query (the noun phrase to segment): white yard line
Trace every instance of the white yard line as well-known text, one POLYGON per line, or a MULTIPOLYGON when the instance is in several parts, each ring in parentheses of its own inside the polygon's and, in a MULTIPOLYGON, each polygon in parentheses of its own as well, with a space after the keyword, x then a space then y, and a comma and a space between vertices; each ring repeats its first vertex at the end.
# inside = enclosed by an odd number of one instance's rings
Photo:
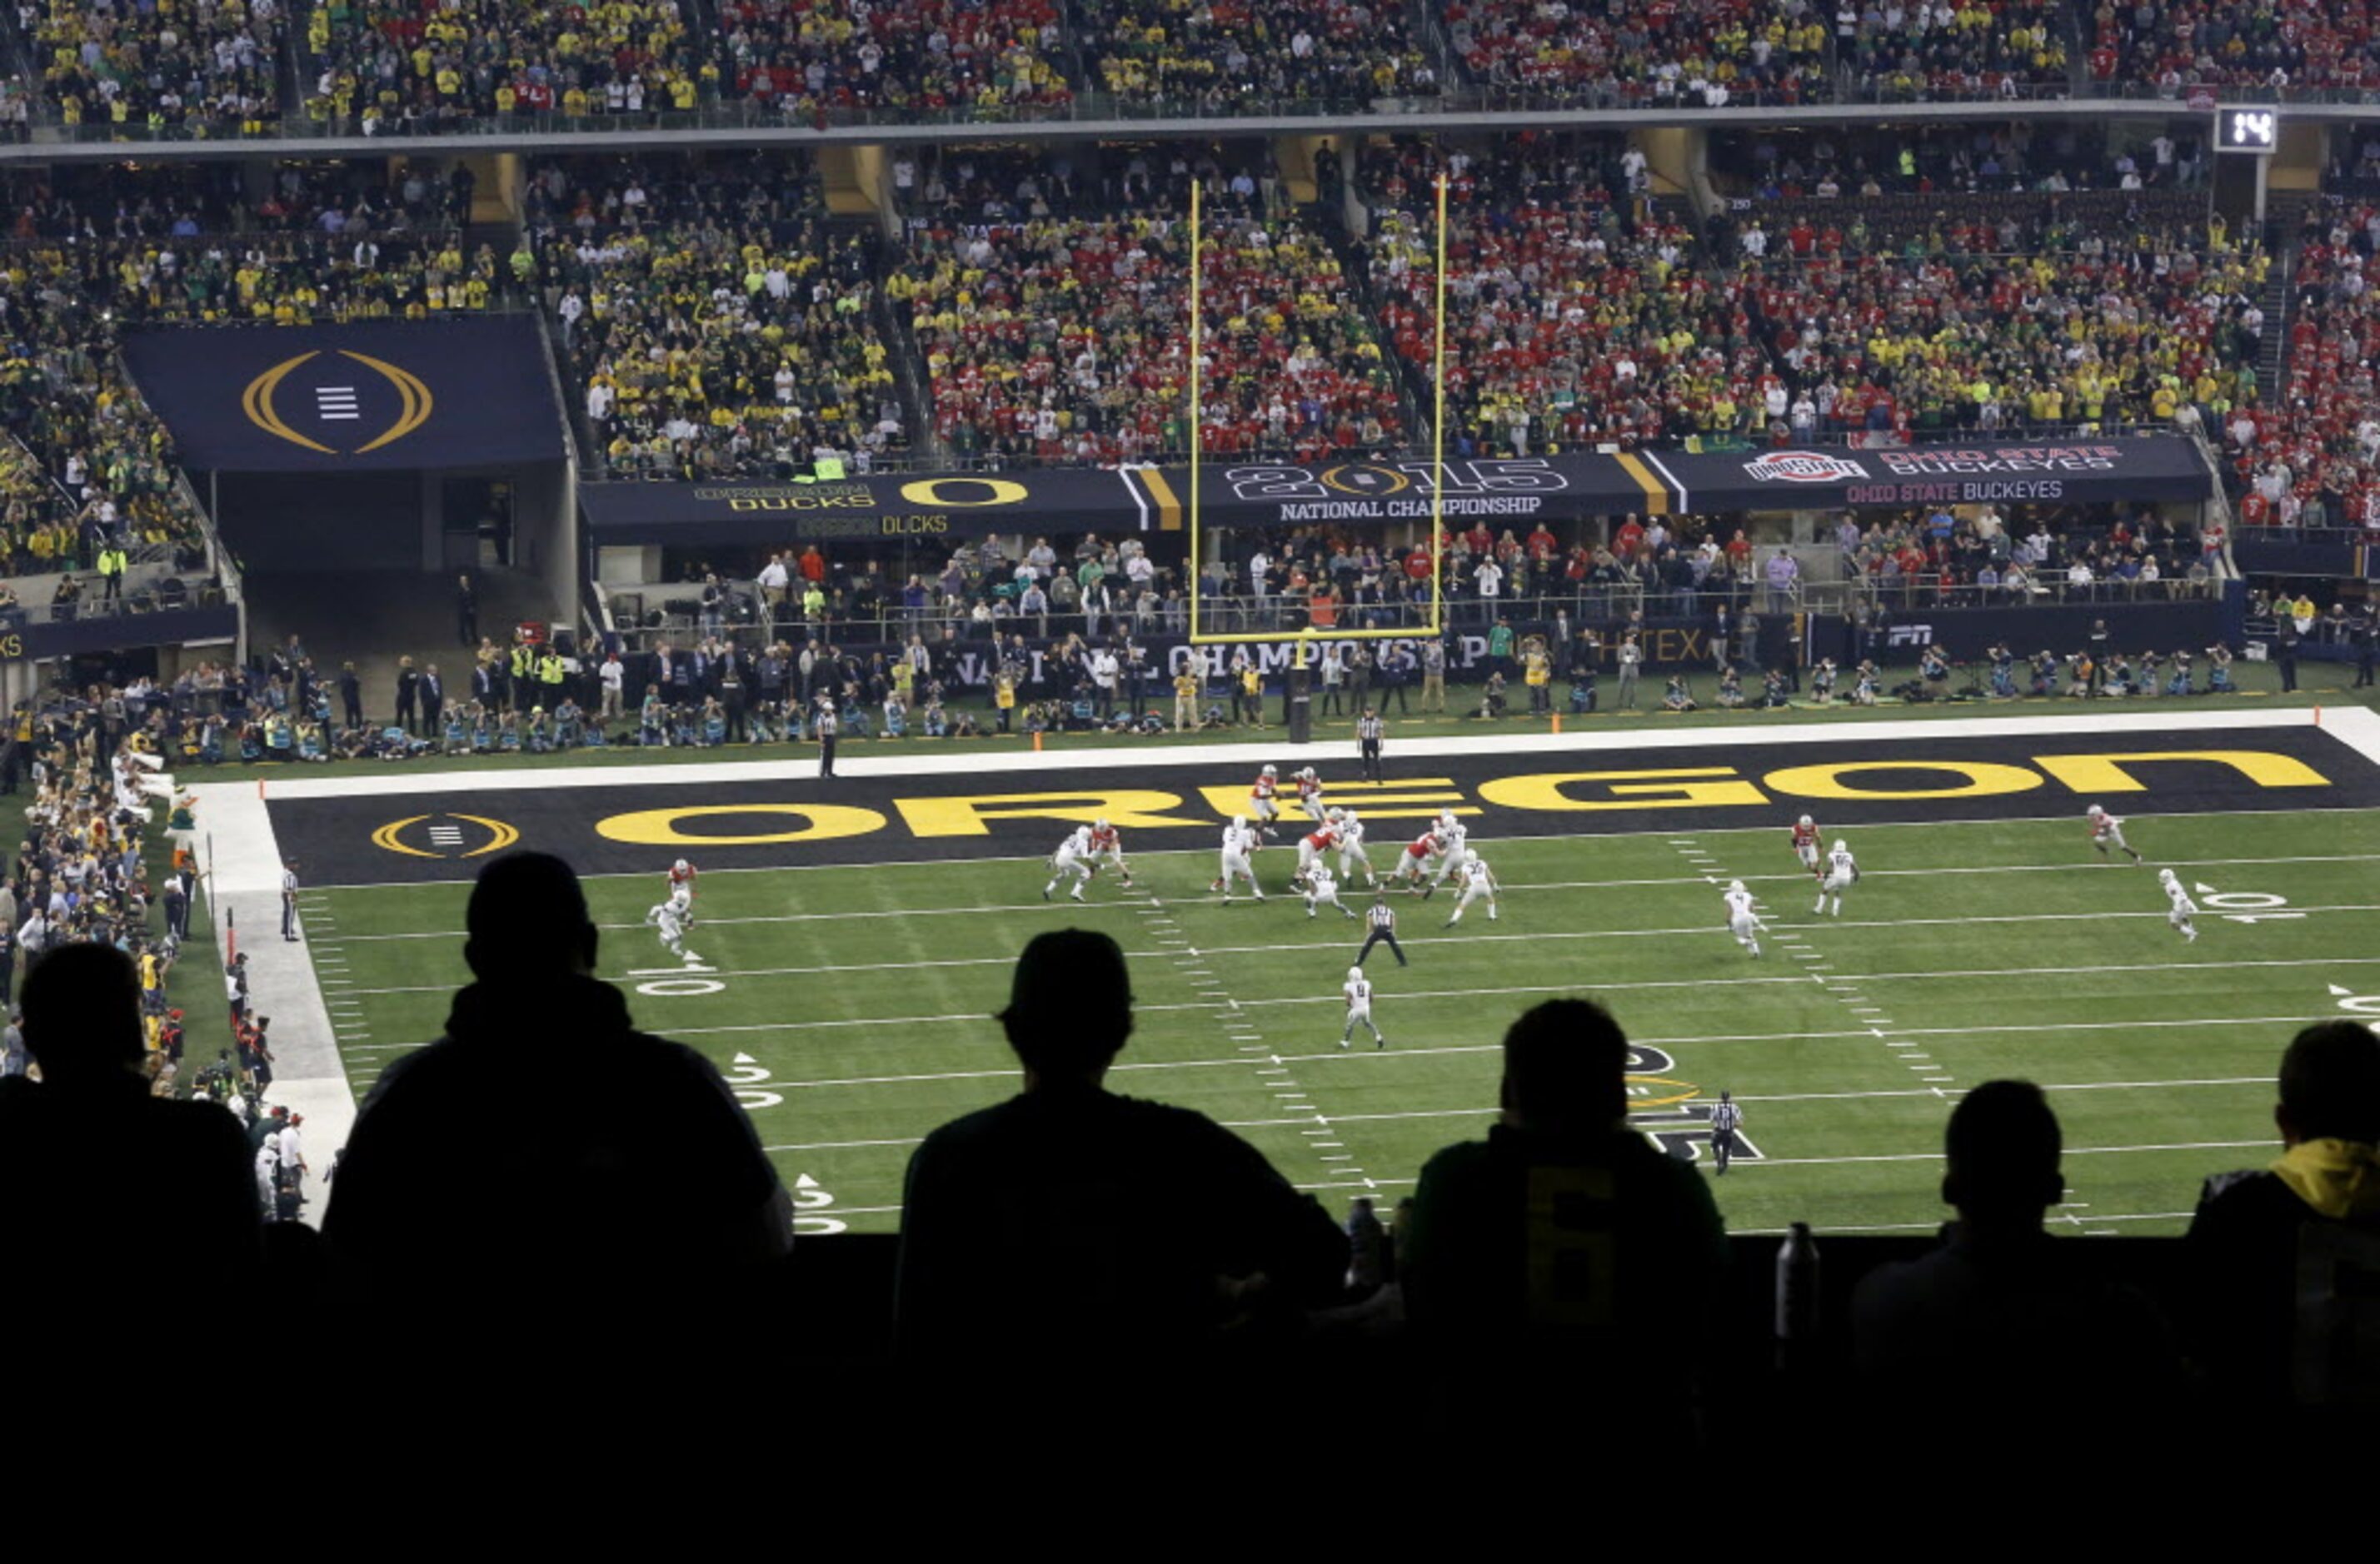
MULTIPOLYGON (((1833 919, 1807 926, 1774 925, 1773 928, 1818 927, 1851 929, 2167 918, 2167 912, 2131 910, 1868 921, 1833 919)), ((1415 937, 1407 945, 1724 935, 1724 927, 1706 924, 1677 927, 1454 934, 1415 937)), ((2380 958, 2336 957, 2090 966, 2036 969, 2041 975, 2081 975, 2103 972, 2225 969, 2234 967, 2354 964, 2380 962, 2380 958)), ((713 976, 735 978, 795 976, 832 972, 882 972, 921 967, 1014 964, 1014 955, 991 957, 861 964, 723 970, 713 976)), ((1468 989, 1404 997, 1465 997, 1481 992, 1611 991, 1745 983, 1802 983, 1803 976, 1645 980, 1606 985, 1562 985, 1557 988, 1468 989)), ((2007 968, 1837 974, 1829 990, 1847 993, 1861 981, 2008 976, 2007 968)), ((1207 954, 1250 954, 1342 949, 1345 941, 1202 947, 1207 954)), ((343 997, 453 992, 454 983, 369 988, 345 988, 343 997)), ((2380 903, 2294 908, 2303 915, 2380 912, 2380 903)), ((1152 950, 1125 952, 1130 959, 1160 959, 1176 952, 1152 950)), ((1137 1005, 1143 1011, 1195 1009, 1197 1005, 1137 1005)), ((1300 1000, 1250 1000, 1247 1004, 1318 1002, 1300 1000)), ((627 983, 641 973, 605 977, 608 982, 627 983)))
MULTIPOLYGON (((923 917, 1062 911, 1054 902, 1002 905, 965 905, 906 909, 756 915, 702 920, 706 927, 792 924, 859 918, 923 917)), ((2095 858, 2058 864, 1863 869, 1864 879, 2044 873, 2105 872, 2110 866, 2095 858)), ((1713 878, 1707 873, 1682 876, 1541 882, 1503 881, 1504 891, 1707 886, 1713 878)), ((2284 856, 2160 860, 2160 867, 2190 869, 2319 864, 2362 864, 2380 862, 2380 855, 2311 855, 2284 856)), ((343 935, 318 943, 334 948, 349 943, 465 939, 459 927, 343 935)), ((785 867, 874 869, 907 867, 941 867, 941 860, 904 860, 872 865, 812 865, 785 867)), ((1135 855, 1135 858, 1208 857, 1209 849, 1169 849, 1135 855)), ((1802 881, 1806 874, 1742 874, 1747 885, 1802 881)), ((1572 836, 1537 834, 1496 838, 1500 844, 1551 840, 1587 840, 1572 836)), ((635 931, 650 927, 640 922, 598 924, 604 931, 635 931)), ((1127 903, 1092 902, 1069 904, 1111 910, 1130 910, 1127 903)), ((1040 858, 969 859, 973 862, 1045 862, 1040 858)), ((1990 820, 1936 822, 1937 826, 1999 824, 1990 820)), ((1199 897, 1192 904, 1220 907, 1220 900, 1199 897)), ((459 889, 461 881, 432 881, 421 883, 459 889)), ((723 868, 705 872, 719 874, 756 871, 723 868)))
MULTIPOLYGON (((1900 1037, 1970 1037, 2111 1031, 2152 1032, 2166 1029, 2240 1026, 2301 1026, 2331 1016, 2301 1015, 2197 1018, 2153 1023, 2132 1020, 2101 1023, 2008 1024, 1968 1027, 1900 1028, 1900 1037)), ((1758 1044, 1795 1041, 1874 1041, 1875 1028, 1862 1026, 1841 1031, 1745 1033, 1684 1037, 1637 1037, 1631 1040, 1645 1046, 1663 1048, 1739 1043, 1758 1044)), ((914 1084, 1015 1076, 1012 1065, 999 1069, 771 1082, 771 1090, 914 1084)), ((1501 1053, 1501 1042, 1374 1050, 1356 1049, 1281 1056, 1284 1062, 1371 1060, 1384 1061, 1415 1058, 1501 1053)), ((1111 1068, 1115 1072, 1218 1068, 1244 1064, 1244 1060, 1121 1061, 1111 1068)), ((673 1029, 672 1036, 682 1037, 710 1033, 782 1029, 772 1026, 673 1029)), ((1476 990, 1482 994, 1512 992, 1500 988, 1476 990)))
MULTIPOLYGON (((2144 1091, 2216 1086, 2272 1086, 2271 1076, 2133 1082, 2045 1084, 2040 1088, 2046 1093, 2072 1091, 2144 1091)), ((1738 1103, 1768 1105, 1852 1100, 1911 1098, 1936 1099, 1946 1096, 1928 1087, 1847 1092, 1759 1095, 1736 1093, 1738 1103)), ((1331 1124, 1452 1119, 1473 1119, 1484 1124, 1493 1121, 1500 1110, 1491 1105, 1451 1109, 1330 1115, 1331 1124)), ((878 1139, 782 1144, 764 1146, 765 1152, 777 1153, 915 1146, 923 1137, 896 1137, 878 1139)), ((1219 1121, 1228 1130, 1296 1129, 1308 1137, 1322 1137, 1328 1131, 1304 1127, 1316 1122, 1314 1115, 1219 1121)))

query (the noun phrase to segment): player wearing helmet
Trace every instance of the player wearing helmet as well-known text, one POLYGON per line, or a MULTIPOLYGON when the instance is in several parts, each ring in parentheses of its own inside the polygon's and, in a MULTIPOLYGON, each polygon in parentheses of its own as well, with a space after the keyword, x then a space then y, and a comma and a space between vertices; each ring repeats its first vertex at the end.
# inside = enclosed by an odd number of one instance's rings
POLYGON ((1322 795, 1322 784, 1313 768, 1307 767, 1299 770, 1294 777, 1299 805, 1310 819, 1320 822, 1336 811, 1327 810, 1322 795))
POLYGON ((1258 903, 1265 899, 1253 872, 1252 855, 1260 846, 1246 816, 1236 816, 1222 832, 1219 875, 1209 891, 1223 892, 1227 903, 1231 899, 1231 891, 1238 880, 1245 879, 1258 903))
POLYGON ((1348 968, 1342 989, 1347 1007, 1345 1023, 1340 1045, 1342 1049, 1350 1048, 1353 1032, 1359 1024, 1370 1032, 1377 1049, 1385 1048, 1385 1038, 1371 1017, 1372 988, 1362 967, 1358 965, 1348 968))
POLYGON ((1830 898, 1832 915, 1840 915, 1843 891, 1860 879, 1860 872, 1845 841, 1837 840, 1828 859, 1826 871, 1820 881, 1818 898, 1813 912, 1827 913, 1830 898))
POLYGON ((1359 868, 1367 887, 1377 887, 1378 881, 1364 846, 1365 828, 1355 808, 1332 811, 1339 835, 1339 876, 1352 886, 1354 875, 1359 868))
POLYGON ((1761 954, 1757 936, 1765 927, 1756 914, 1754 898, 1740 879, 1730 881, 1723 894, 1729 930, 1742 947, 1755 959, 1761 954))
POLYGON ((2102 806, 2095 803, 2086 809, 2086 818, 2090 830, 2092 842, 2103 858, 2112 862, 2110 848, 2123 851, 2135 865, 2143 863, 2143 855, 2130 847, 2123 834, 2123 820, 2107 812, 2102 806))
POLYGON ((1328 904, 1337 907, 1347 920, 1353 920, 1357 915, 1338 898, 1336 880, 1326 863, 1317 861, 1305 871, 1303 884, 1305 904, 1309 918, 1316 917, 1319 905, 1328 904))
POLYGON ((1075 880, 1069 898, 1080 902, 1087 901, 1084 891, 1095 870, 1091 849, 1091 832, 1089 827, 1078 827, 1055 850, 1050 861, 1053 875, 1043 890, 1044 900, 1049 901, 1060 884, 1072 876, 1075 880))
POLYGON ((2188 890, 2171 868, 2159 870, 2160 882, 2169 900, 2168 924, 2182 935, 2186 942, 2194 942, 2197 936, 2193 921, 2198 910, 2188 890))
POLYGON ((1277 767, 1266 763, 1250 789, 1251 806, 1249 812, 1254 817, 1257 827, 1266 838, 1278 838, 1272 823, 1279 818, 1277 803, 1278 777, 1277 767))
POLYGON ((1462 888, 1456 905, 1445 927, 1451 928, 1459 922, 1465 909, 1475 902, 1484 898, 1488 903, 1488 915, 1492 922, 1499 917, 1498 893, 1500 887, 1485 860, 1477 853, 1465 851, 1459 859, 1462 888))
POLYGON ((1810 815, 1803 814, 1792 829, 1792 846, 1798 860, 1817 878, 1824 878, 1821 832, 1810 815))
POLYGON ((1099 818, 1093 823, 1090 835, 1091 853, 1095 864, 1103 861, 1117 869, 1122 886, 1128 889, 1133 885, 1132 876, 1121 847, 1120 833, 1105 818, 1099 818))
POLYGON ((688 966, 699 965, 703 960, 700 956, 685 946, 683 940, 685 922, 674 896, 671 900, 650 909, 645 919, 646 924, 657 927, 660 943, 688 966))

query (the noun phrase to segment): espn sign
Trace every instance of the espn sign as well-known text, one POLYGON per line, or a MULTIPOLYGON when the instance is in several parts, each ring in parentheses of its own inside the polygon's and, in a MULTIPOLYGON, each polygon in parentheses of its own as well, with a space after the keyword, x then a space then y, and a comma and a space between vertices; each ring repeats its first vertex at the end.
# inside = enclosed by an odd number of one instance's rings
POLYGON ((1888 649, 1931 647, 1933 640, 1933 631, 1930 624, 1894 624, 1888 627, 1886 645, 1888 649))

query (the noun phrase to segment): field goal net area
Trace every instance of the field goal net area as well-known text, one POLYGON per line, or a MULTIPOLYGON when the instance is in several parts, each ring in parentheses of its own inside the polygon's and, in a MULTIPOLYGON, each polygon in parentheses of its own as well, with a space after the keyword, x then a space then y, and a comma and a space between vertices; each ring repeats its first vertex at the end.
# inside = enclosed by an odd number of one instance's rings
POLYGON ((1189 640, 1195 645, 1437 638, 1446 632, 1443 485, 1435 480, 1444 467, 1447 186, 1442 176, 1436 184, 1437 242, 1429 418, 1430 462, 1375 462, 1358 457, 1311 467, 1253 460, 1205 469, 1201 434, 1207 303, 1203 288, 1205 230, 1199 182, 1191 187, 1188 414, 1190 457, 1186 521, 1191 575, 1189 640), (1227 517, 1250 509, 1277 517, 1298 501, 1346 502, 1358 516, 1323 525, 1333 541, 1318 564, 1310 549, 1288 558, 1292 534, 1280 525, 1239 526, 1208 519, 1210 500, 1221 500, 1227 517), (1348 569, 1334 558, 1342 541, 1354 555, 1377 554, 1378 564, 1348 569))

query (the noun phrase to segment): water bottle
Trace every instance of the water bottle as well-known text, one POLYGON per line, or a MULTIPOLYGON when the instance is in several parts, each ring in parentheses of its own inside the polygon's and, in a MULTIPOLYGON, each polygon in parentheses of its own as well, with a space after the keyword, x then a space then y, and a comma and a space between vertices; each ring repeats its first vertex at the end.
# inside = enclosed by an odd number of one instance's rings
POLYGON ((1815 1350, 1821 1298, 1820 1256, 1807 1223, 1796 1221, 1779 1250, 1777 1265, 1775 1332, 1778 1341, 1778 1360, 1780 1370, 1791 1372, 1806 1364, 1815 1350))

